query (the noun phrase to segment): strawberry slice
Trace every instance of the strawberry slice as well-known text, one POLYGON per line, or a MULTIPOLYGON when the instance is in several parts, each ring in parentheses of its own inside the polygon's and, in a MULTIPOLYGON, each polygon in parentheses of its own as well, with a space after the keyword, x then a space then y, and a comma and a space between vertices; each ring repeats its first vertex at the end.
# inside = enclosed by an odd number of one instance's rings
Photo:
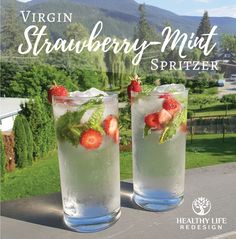
POLYGON ((161 98, 166 99, 171 98, 171 94, 169 93, 164 93, 158 97, 161 98))
POLYGON ((179 102, 173 98, 167 98, 163 103, 163 108, 166 110, 173 116, 178 112, 181 110, 181 106, 179 102))
POLYGON ((187 128, 187 123, 182 123, 180 126, 180 131, 184 133, 185 133, 189 130, 187 128))
POLYGON ((162 128, 160 122, 159 123, 159 118, 158 113, 152 113, 154 114, 149 114, 145 116, 144 121, 146 125, 150 128, 154 129, 158 129, 158 130, 162 128))
POLYGON ((62 96, 67 97, 68 95, 68 91, 64 86, 60 85, 53 85, 48 91, 48 99, 49 103, 52 103, 52 96, 62 96))
POLYGON ((118 127, 114 134, 113 138, 115 142, 115 143, 119 143, 119 130, 118 127))
POLYGON ((91 149, 95 149, 99 148, 102 143, 102 136, 100 132, 92 129, 87 129, 89 130, 84 131, 81 136, 80 139, 80 144, 85 148, 91 150, 91 149))
POLYGON ((118 129, 118 123, 117 118, 113 115, 109 115, 103 122, 103 127, 106 134, 113 137, 116 133, 116 132, 118 129))
POLYGON ((141 87, 138 75, 137 75, 130 81, 132 82, 128 85, 127 90, 128 96, 130 100, 132 97, 132 92, 138 93, 142 91, 142 87, 141 87))
POLYGON ((172 116, 167 110, 163 109, 159 112, 158 113, 158 120, 162 127, 163 127, 167 124, 169 123, 169 122, 172 118, 172 116))

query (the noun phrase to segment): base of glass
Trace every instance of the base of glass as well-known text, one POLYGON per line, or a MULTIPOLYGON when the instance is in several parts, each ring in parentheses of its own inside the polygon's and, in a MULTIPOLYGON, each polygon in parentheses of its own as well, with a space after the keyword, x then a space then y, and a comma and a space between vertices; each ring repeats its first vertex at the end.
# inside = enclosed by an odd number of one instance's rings
POLYGON ((134 202, 143 209, 156 212, 160 212, 169 210, 173 209, 177 207, 183 203, 184 197, 183 195, 175 198, 148 198, 140 195, 134 192, 133 197, 134 202))
POLYGON ((120 217, 121 213, 120 208, 107 215, 101 217, 85 218, 81 218, 69 216, 66 214, 64 214, 64 221, 67 226, 75 231, 80 232, 88 233, 89 232, 95 232, 103 230, 109 227, 115 223, 120 217))

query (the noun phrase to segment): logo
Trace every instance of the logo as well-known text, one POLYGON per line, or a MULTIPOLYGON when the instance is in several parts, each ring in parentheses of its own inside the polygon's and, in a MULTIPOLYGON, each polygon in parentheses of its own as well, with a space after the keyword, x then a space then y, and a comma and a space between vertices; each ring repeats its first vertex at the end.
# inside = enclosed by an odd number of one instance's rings
POLYGON ((210 212, 211 208, 211 203, 207 198, 203 197, 199 197, 195 199, 192 203, 192 208, 195 214, 196 214, 200 216, 204 216, 206 215, 210 212))
POLYGON ((212 217, 206 216, 211 210, 212 206, 211 202, 205 197, 201 196, 193 200, 192 205, 189 207, 192 207, 193 212, 191 217, 180 217, 176 218, 176 222, 179 227, 180 230, 193 230, 191 231, 199 230, 197 231, 204 230, 219 230, 219 231, 223 230, 223 228, 227 223, 227 218, 223 217, 212 217))

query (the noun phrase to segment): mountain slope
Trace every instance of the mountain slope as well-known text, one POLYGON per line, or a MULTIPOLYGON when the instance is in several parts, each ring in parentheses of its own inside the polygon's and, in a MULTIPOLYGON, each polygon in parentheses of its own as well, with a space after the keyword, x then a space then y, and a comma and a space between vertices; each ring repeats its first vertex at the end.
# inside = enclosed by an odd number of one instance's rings
MULTIPOLYGON (((195 31, 199 24, 201 17, 197 16, 196 17, 188 16, 180 16, 171 12, 154 6, 146 5, 147 18, 151 23, 159 28, 162 28, 166 22, 171 23, 174 27, 186 32, 191 33, 189 32, 195 31)), ((109 10, 123 12, 121 13, 126 13, 135 17, 138 17, 138 3, 133 0, 108 0, 110 1, 104 0, 69 0, 77 3, 89 6, 97 7, 97 8, 109 10)), ((227 33, 236 34, 236 18, 224 17, 210 17, 211 25, 218 25, 218 30, 219 34, 223 33, 227 33)))
MULTIPOLYGON (((34 12, 43 12, 47 13, 52 12, 73 12, 73 22, 80 22, 90 29, 98 20, 102 20, 104 23, 104 28, 103 33, 106 35, 115 35, 119 37, 126 37, 131 38, 133 35, 135 26, 136 26, 139 16, 138 7, 138 3, 133 0, 61 0, 31 0, 33 1, 23 4, 19 4, 22 9, 28 9, 34 12)), ((175 28, 177 28, 184 32, 188 33, 195 32, 202 17, 181 16, 166 10, 154 6, 146 5, 146 14, 149 21, 152 24, 161 32, 164 26, 168 23, 175 28)), ((224 33, 236 34, 236 18, 224 17, 211 17, 210 20, 212 25, 217 25, 218 27, 217 33, 220 35, 224 33)), ((52 31, 54 36, 62 35, 62 33, 65 29, 65 24, 49 24, 50 31, 52 31)), ((7 0, 2 0, 2 2, 7 2, 7 0)))

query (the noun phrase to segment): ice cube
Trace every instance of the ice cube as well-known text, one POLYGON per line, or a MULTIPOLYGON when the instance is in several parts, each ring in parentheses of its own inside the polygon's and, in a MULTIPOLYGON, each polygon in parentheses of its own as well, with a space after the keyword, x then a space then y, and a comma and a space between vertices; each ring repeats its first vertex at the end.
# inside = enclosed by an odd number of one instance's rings
POLYGON ((80 123, 84 124, 85 123, 89 120, 93 113, 94 113, 95 109, 90 109, 86 111, 82 117, 80 123))
POLYGON ((104 96, 108 96, 108 94, 106 92, 99 90, 95 88, 91 88, 87 90, 82 92, 83 91, 78 91, 72 92, 71 91, 70 96, 75 97, 94 97, 100 95, 104 96))
POLYGON ((164 84, 166 85, 157 86, 156 89, 155 87, 153 91, 156 92, 160 93, 171 92, 184 92, 185 90, 185 86, 182 84, 164 84))

